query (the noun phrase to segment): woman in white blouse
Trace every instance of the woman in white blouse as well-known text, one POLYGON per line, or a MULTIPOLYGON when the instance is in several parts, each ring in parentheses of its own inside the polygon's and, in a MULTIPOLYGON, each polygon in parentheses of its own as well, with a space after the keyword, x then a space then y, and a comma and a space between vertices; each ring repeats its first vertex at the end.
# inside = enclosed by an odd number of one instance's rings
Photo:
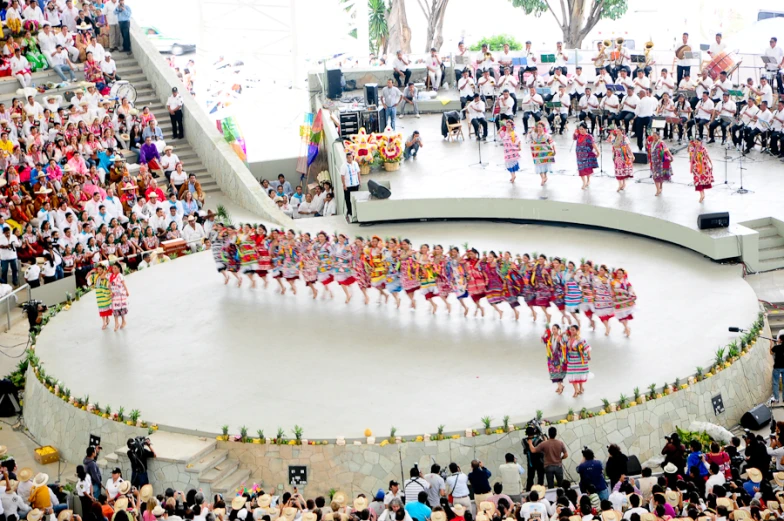
POLYGON ((86 472, 83 465, 78 465, 76 468, 76 474, 78 478, 75 489, 82 505, 82 512, 89 512, 93 501, 92 494, 92 486, 91 477, 86 472))

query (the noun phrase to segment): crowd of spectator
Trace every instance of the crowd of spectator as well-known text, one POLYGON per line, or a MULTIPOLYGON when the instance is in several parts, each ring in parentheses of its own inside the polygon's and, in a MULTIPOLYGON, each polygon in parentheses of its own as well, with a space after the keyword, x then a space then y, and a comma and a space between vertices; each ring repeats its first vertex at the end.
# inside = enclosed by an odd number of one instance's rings
POLYGON ((281 211, 288 216, 295 219, 328 216, 333 216, 337 214, 336 203, 331 183, 327 181, 315 185, 306 192, 301 184, 293 187, 283 174, 279 174, 277 180, 270 181, 263 178, 260 183, 265 192, 276 204, 281 211))

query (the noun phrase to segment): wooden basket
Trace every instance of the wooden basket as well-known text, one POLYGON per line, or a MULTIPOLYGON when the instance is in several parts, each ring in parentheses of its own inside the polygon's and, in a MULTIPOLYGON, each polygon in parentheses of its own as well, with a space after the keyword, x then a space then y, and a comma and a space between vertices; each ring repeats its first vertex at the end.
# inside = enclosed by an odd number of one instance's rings
POLYGON ((399 170, 400 166, 400 162, 385 162, 387 163, 383 163, 383 166, 386 171, 390 172, 399 170))
POLYGON ((363 175, 367 175, 370 173, 371 169, 371 165, 369 164, 363 164, 361 165, 360 166, 360 174, 363 175))

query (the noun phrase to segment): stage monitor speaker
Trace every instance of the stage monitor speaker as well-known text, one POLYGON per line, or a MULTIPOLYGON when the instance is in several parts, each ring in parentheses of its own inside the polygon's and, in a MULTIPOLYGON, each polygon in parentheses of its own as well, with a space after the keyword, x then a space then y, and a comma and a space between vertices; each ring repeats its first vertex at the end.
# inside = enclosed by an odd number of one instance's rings
POLYGON ((371 179, 372 180, 368 180, 368 189, 370 193, 373 198, 382 199, 388 199, 391 195, 391 191, 384 186, 371 179))
POLYGON ((365 99, 365 104, 367 107, 374 106, 378 106, 379 102, 379 98, 378 97, 379 93, 378 84, 374 83, 369 83, 364 85, 365 99))
POLYGON ((637 456, 633 455, 628 455, 627 466, 626 476, 634 476, 641 475, 642 469, 640 462, 637 456))
POLYGON ((730 223, 729 212, 716 212, 714 213, 699 214, 698 219, 698 229, 703 230, 703 229, 724 228, 728 227, 730 223))
POLYGON ((16 387, 9 379, 0 380, 0 417, 10 417, 18 415, 21 411, 18 398, 18 392, 16 387))
POLYGON ((637 164, 647 164, 648 162, 648 157, 647 153, 641 152, 634 152, 634 163, 637 164))
POLYGON ((339 99, 342 95, 343 91, 342 84, 342 79, 343 77, 341 69, 333 69, 331 70, 327 70, 327 85, 328 93, 327 97, 331 99, 339 99))
POLYGON ((743 428, 751 430, 759 430, 771 421, 772 416, 770 409, 765 404, 761 404, 746 412, 741 418, 740 423, 743 428))

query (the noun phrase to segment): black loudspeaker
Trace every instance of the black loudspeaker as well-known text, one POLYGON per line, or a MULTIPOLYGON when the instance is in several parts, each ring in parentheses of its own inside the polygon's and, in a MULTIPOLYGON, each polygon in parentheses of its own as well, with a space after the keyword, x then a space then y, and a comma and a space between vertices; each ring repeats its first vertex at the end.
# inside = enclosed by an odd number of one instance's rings
POLYGON ((369 107, 372 106, 378 106, 379 102, 379 98, 378 97, 379 93, 378 84, 374 83, 369 83, 364 85, 365 99, 365 105, 369 107))
POLYGON ((760 429, 771 421, 771 410, 764 404, 760 404, 744 414, 740 421, 741 426, 750 430, 758 430, 760 429))
POLYGON ((627 463, 627 469, 626 476, 632 476, 641 475, 642 469, 640 462, 637 456, 633 455, 629 455, 627 463))
POLYGON ((697 222, 699 230, 717 228, 724 228, 728 227, 730 223, 729 214, 728 212, 718 212, 714 213, 700 214, 697 222))
POLYGON ((648 162, 648 157, 647 153, 641 152, 634 152, 634 163, 637 164, 647 164, 648 162))
POLYGON ((388 199, 391 195, 391 191, 384 186, 379 184, 375 181, 371 179, 367 182, 369 192, 373 198, 382 199, 388 199))
POLYGON ((341 69, 333 69, 331 70, 327 70, 327 85, 328 93, 327 97, 331 99, 339 99, 342 95, 343 91, 342 84, 342 79, 343 77, 341 69))
POLYGON ((7 379, 0 380, 0 417, 10 417, 18 415, 21 411, 18 398, 17 389, 11 381, 7 379))
POLYGON ((366 110, 362 112, 362 125, 368 134, 375 133, 379 133, 383 132, 386 126, 386 111, 382 108, 377 108, 373 110, 366 110))

